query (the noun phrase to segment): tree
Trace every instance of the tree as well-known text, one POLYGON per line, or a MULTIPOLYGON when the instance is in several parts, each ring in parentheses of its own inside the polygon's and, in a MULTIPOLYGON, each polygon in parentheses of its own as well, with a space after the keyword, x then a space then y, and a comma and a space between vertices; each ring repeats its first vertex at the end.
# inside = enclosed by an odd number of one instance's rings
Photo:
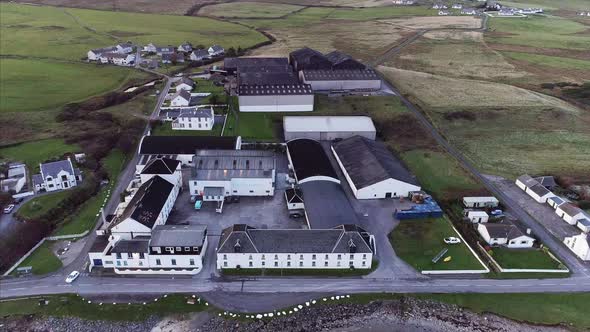
POLYGON ((225 55, 229 57, 233 57, 237 56, 237 54, 235 48, 231 47, 225 51, 225 55))

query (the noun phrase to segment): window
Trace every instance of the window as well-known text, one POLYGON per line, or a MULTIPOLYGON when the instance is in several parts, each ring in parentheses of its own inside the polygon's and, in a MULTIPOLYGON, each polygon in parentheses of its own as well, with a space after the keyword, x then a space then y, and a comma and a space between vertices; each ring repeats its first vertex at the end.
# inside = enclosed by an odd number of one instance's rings
POLYGON ((195 260, 194 259, 190 259, 189 261, 189 265, 194 266, 195 264, 195 260))
POLYGON ((337 263, 337 267, 340 267, 341 266, 341 262, 339 260, 337 263))
POLYGON ((133 257, 132 253, 127 253, 128 258, 130 259, 134 258, 133 257))
POLYGON ((327 260, 329 259, 329 255, 327 253, 325 256, 326 261, 327 260))
POLYGON ((125 266, 128 266, 128 262, 126 261, 127 260, 123 261, 123 265, 125 266))
POLYGON ((262 254, 262 255, 261 259, 264 260, 265 260, 265 254, 262 254))
POLYGON ((176 247, 176 251, 180 251, 179 252, 183 249, 180 247, 176 247))
POLYGON ((254 193, 254 190, 249 190, 249 193, 254 193))
POLYGON ((365 255, 364 253, 362 256, 362 259, 366 259, 367 257, 366 253, 365 255))
POLYGON ((227 260, 227 256, 225 253, 223 256, 223 260, 227 260))
POLYGON ((156 265, 159 265, 157 266, 161 265, 161 260, 160 259, 156 259, 156 265))
POLYGON ((312 257, 313 260, 317 259, 316 258, 316 254, 313 254, 312 257))
POLYGON ((302 260, 303 260, 303 254, 300 254, 300 255, 299 259, 302 260))
POLYGON ((325 267, 329 266, 328 265, 328 261, 325 261, 324 264, 325 267))
POLYGON ((117 259, 121 259, 122 258, 121 253, 116 253, 116 257, 117 259))
POLYGON ((173 253, 174 252, 174 248, 172 247, 167 247, 164 249, 168 252, 173 253))
POLYGON ((176 264, 176 259, 171 259, 171 265, 175 266, 176 264))
POLYGON ((274 263, 274 267, 278 267, 278 261, 275 261, 274 263))
POLYGON ((139 261, 139 266, 143 266, 143 262, 141 261, 139 261))
POLYGON ((528 241, 524 240, 523 241, 522 239, 521 244, 527 244, 528 241))
POLYGON ((276 253, 274 256, 275 261, 276 260, 278 260, 278 256, 276 253))
POLYGON ((191 128, 192 128, 192 125, 189 121, 188 127, 191 128))
POLYGON ((265 262, 263 260, 261 264, 263 266, 265 266, 265 262))
POLYGON ((67 176, 66 175, 62 175, 61 177, 62 181, 67 181, 67 176))
POLYGON ((287 267, 291 267, 291 263, 289 260, 287 263, 287 267))
POLYGON ((300 261, 299 264, 300 267, 303 267, 303 261, 300 261))
POLYGON ((353 260, 354 258, 354 254, 350 254, 350 260, 353 260))
POLYGON ((226 263, 225 261, 223 264, 224 267, 227 267, 228 265, 227 261, 226 263))
POLYGON ((144 259, 145 258, 145 254, 143 253, 139 253, 139 257, 140 259, 144 259))
POLYGON ((316 262, 314 260, 312 263, 312 267, 315 267, 316 266, 316 262))
POLYGON ((252 260, 253 259, 252 255, 249 255, 249 260, 252 260))
POLYGON ((362 265, 363 267, 366 266, 366 261, 362 261, 362 265))
POLYGON ((118 260, 116 265, 118 266, 121 266, 121 262, 119 261, 118 260))
POLYGON ((341 260, 343 258, 341 256, 343 255, 339 254, 337 256, 337 260, 341 260))
POLYGON ((291 259, 291 255, 289 253, 287 256, 287 260, 290 260, 291 259))
POLYGON ((253 262, 251 261, 249 261, 249 267, 252 267, 253 266, 253 262))

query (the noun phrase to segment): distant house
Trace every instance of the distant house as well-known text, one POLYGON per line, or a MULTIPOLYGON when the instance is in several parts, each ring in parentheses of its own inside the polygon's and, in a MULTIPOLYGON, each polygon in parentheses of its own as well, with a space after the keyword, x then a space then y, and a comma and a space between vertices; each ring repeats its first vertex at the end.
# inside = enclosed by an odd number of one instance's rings
POLYGON ((432 8, 435 9, 446 9, 448 8, 445 4, 437 3, 435 4, 434 4, 432 8))
POLYGON ((590 216, 580 208, 569 203, 564 204, 560 205, 555 209, 555 213, 570 225, 576 225, 579 220, 586 219, 590 220, 590 216))
POLYGON ((514 16, 515 13, 514 12, 512 9, 503 8, 499 10, 498 13, 499 16, 514 16))
POLYGON ((478 232, 489 245, 496 245, 505 246, 509 248, 529 248, 533 246, 535 239, 527 235, 529 230, 527 228, 527 234, 521 230, 515 225, 511 223, 480 223, 477 227, 478 232))
POLYGON ((223 55, 225 51, 224 48, 218 45, 212 45, 208 50, 209 55, 212 56, 218 56, 223 55))
POLYGON ((450 15, 450 12, 445 10, 440 10, 438 13, 439 16, 446 16, 450 15))
POLYGON ((0 191, 10 193, 19 193, 27 183, 27 175, 26 166, 23 164, 17 163, 8 165, 8 169, 5 178, 0 179, 0 191))
POLYGON ((119 53, 124 54, 128 54, 133 52, 133 45, 130 43, 122 43, 124 44, 119 44, 115 46, 116 48, 116 52, 119 53))
POLYGON ((453 9, 462 9, 463 7, 463 5, 459 3, 454 3, 452 6, 453 9))
POLYGON ((188 53, 192 52, 193 49, 191 44, 187 42, 186 42, 182 44, 177 48, 178 53, 179 52, 188 53))
POLYGON ((161 56, 164 54, 166 54, 175 53, 176 49, 174 46, 166 46, 162 47, 156 47, 156 54, 160 56, 161 56))
POLYGON ((77 186, 82 179, 81 172, 78 168, 74 168, 70 159, 40 164, 40 174, 33 175, 33 182, 36 192, 43 190, 48 192, 67 189, 77 186))
POLYGON ((150 44, 144 46, 143 49, 144 52, 151 53, 156 53, 157 51, 157 46, 152 43, 148 43, 150 44))
POLYGON ((210 55, 208 51, 203 49, 196 49, 191 52, 190 57, 189 57, 191 61, 201 61, 210 57, 210 55))
POLYGON ((515 184, 520 188, 539 203, 546 203, 548 198, 555 196, 554 194, 538 182, 538 181, 527 174, 524 174, 516 179, 515 184))
POLYGON ((396 5, 414 5, 415 3, 415 1, 413 0, 393 0, 393 4, 396 5))
POLYGON ((179 90, 172 96, 171 101, 171 106, 177 106, 175 107, 182 106, 189 106, 191 98, 191 93, 185 90, 179 90))
POLYGON ((484 208, 489 207, 491 208, 496 207, 500 204, 499 203, 498 199, 492 196, 486 196, 482 197, 464 197, 463 200, 463 205, 468 208, 484 208))
POLYGON ((109 47, 95 49, 88 51, 87 56, 88 60, 94 61, 98 61, 102 54, 105 53, 115 53, 117 52, 117 48, 113 46, 109 47))
POLYGON ((214 123, 214 115, 213 108, 208 106, 209 107, 199 107, 195 108, 181 109, 179 114, 172 122, 172 130, 212 130, 214 123))
POLYGON ((465 8, 461 10, 461 14, 466 15, 476 15, 477 13, 476 9, 472 8, 465 8))
POLYGON ((590 261, 590 235, 581 233, 581 234, 564 238, 564 244, 582 260, 585 261, 590 261))
POLYGON ((130 66, 134 64, 135 62, 135 55, 129 54, 116 53, 108 52, 109 53, 104 53, 100 55, 99 61, 104 64, 108 63, 120 66, 130 66))
POLYGON ((189 78, 183 77, 176 83, 176 90, 178 91, 183 90, 192 91, 195 85, 195 82, 189 78))

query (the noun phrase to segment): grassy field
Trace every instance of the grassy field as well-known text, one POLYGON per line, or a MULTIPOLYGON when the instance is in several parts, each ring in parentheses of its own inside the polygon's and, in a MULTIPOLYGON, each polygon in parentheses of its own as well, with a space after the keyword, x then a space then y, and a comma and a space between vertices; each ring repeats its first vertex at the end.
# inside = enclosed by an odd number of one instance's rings
POLYGON ((172 126, 171 122, 165 122, 152 129, 152 135, 155 136, 220 136, 223 125, 219 124, 214 125, 212 130, 173 130, 171 126, 172 126))
POLYGON ((55 207, 72 192, 68 190, 63 190, 57 192, 45 194, 34 198, 28 201, 20 207, 16 213, 20 217, 26 219, 26 220, 38 217, 46 213, 51 209, 55 207))
POLYGON ((273 118, 277 116, 277 114, 263 113, 236 113, 238 112, 228 114, 224 136, 233 136, 237 135, 242 136, 242 139, 246 139, 262 141, 279 141, 276 133, 273 129, 273 118))
POLYGON ((445 218, 434 219, 404 220, 396 227, 390 235, 390 241, 398 256, 419 271, 430 270, 480 270, 484 268, 474 256, 464 243, 456 245, 448 245, 443 242, 444 237, 457 236, 456 232, 452 228, 450 222, 445 218), (451 261, 445 263, 442 259, 436 264, 431 261, 443 248, 448 248, 448 252, 443 257, 452 257, 451 261))
POLYGON ((231 18, 278 18, 303 8, 305 7, 294 5, 252 2, 238 2, 234 3, 226 3, 207 6, 201 8, 198 13, 198 15, 231 18))
POLYGON ((509 269, 561 269, 562 267, 560 263, 553 259, 546 253, 539 249, 517 249, 497 248, 493 248, 492 251, 493 252, 492 256, 502 268, 509 269))
POLYGON ((563 69, 569 69, 582 70, 590 73, 590 61, 574 59, 571 59, 563 57, 548 56, 544 55, 535 54, 520 52, 502 52, 502 54, 512 59, 529 62, 530 63, 536 65, 553 67, 563 69))
POLYGON ((562 0, 558 2, 551 0, 513 0, 509 1, 503 1, 502 4, 506 6, 513 6, 521 8, 530 7, 540 7, 546 10, 566 9, 569 10, 584 10, 588 8, 588 2, 585 0, 562 0))
POLYGON ((0 148, 0 159, 5 160, 20 161, 25 163, 29 168, 30 172, 34 173, 39 171, 39 164, 50 159, 62 157, 66 153, 79 151, 77 146, 65 144, 62 139, 48 139, 46 140, 37 141, 9 146, 10 147, 0 148))
MULTIPOLYGON (((32 266, 32 273, 36 275, 42 275, 50 273, 55 271, 62 267, 62 264, 59 258, 55 255, 51 249, 54 242, 46 241, 19 265, 19 267, 23 267, 32 266)), ((0 310, 1 313, 5 311, 0 310)), ((0 307, 2 306, 0 303, 0 307)))

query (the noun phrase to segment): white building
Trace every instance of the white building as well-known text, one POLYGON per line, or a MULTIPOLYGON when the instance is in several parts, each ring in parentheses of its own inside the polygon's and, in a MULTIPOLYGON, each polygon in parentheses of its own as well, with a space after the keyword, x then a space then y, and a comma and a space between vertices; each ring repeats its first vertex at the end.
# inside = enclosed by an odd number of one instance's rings
POLYGON ((43 190, 48 192, 71 188, 77 186, 82 179, 81 173, 78 168, 74 168, 70 158, 69 159, 40 164, 40 173, 33 176, 33 182, 36 193, 43 190))
POLYGON ((102 48, 94 49, 87 52, 87 56, 88 60, 94 61, 98 61, 100 57, 103 53, 116 52, 117 52, 117 48, 114 46, 109 46, 111 47, 106 47, 102 48))
POLYGON ((357 199, 373 199, 399 197, 408 197, 410 192, 417 191, 421 189, 416 179, 398 159, 393 156, 383 143, 359 136, 354 136, 333 144, 331 148, 336 160, 346 179, 352 191, 357 199))
POLYGON ((450 12, 446 10, 440 10, 438 13, 439 16, 446 16, 450 15, 450 12))
POLYGON ((176 91, 184 90, 188 91, 192 91, 195 85, 195 82, 189 78, 183 77, 176 83, 175 88, 176 86, 176 91))
POLYGON ((180 89, 182 90, 178 90, 171 98, 170 101, 170 105, 174 107, 178 107, 189 106, 191 99, 191 93, 185 90, 180 89))
POLYGON ((200 61, 211 58, 207 50, 201 49, 196 49, 198 50, 193 50, 188 58, 192 61, 200 61))
POLYGON ((224 48, 218 45, 214 45, 210 47, 209 46, 208 52, 210 56, 218 56, 223 55, 225 51, 224 48))
POLYGON ((463 205, 468 208, 491 208, 498 207, 499 203, 498 199, 492 196, 488 196, 484 197, 464 197, 463 200, 463 205))
POLYGON ((126 54, 132 53, 133 51, 133 45, 130 43, 123 43, 115 46, 116 50, 117 53, 126 54))
POLYGON ((590 216, 581 209, 575 206, 570 203, 566 203, 561 205, 560 205, 555 209, 555 213, 570 225, 576 225, 579 220, 586 219, 590 219, 590 216))
POLYGON ((203 201, 221 201, 227 196, 274 196, 276 163, 274 153, 270 151, 252 150, 198 150, 194 156, 193 165, 193 173, 189 182, 190 194, 194 196, 198 195, 203 196, 203 201))
POLYGON ((258 229, 245 225, 235 225, 223 230, 217 254, 217 269, 224 269, 325 269, 370 269, 372 265, 373 251, 375 247, 374 237, 361 228, 355 225, 341 225, 331 229, 258 229))
POLYGON ((590 238, 588 234, 582 234, 584 233, 570 237, 566 237, 564 240, 564 244, 578 256, 581 260, 586 261, 590 261, 590 238))
POLYGON ((215 119, 213 108, 212 106, 202 106, 204 107, 186 108, 181 109, 177 117, 173 119, 171 125, 173 130, 212 130, 214 125, 214 117, 215 119))
POLYGON ((127 54, 117 53, 107 52, 109 53, 104 53, 100 55, 99 60, 101 63, 106 64, 108 63, 120 66, 130 66, 134 64, 135 62, 135 55, 131 54, 127 54))
POLYGON ((146 183, 154 177, 158 176, 179 187, 182 188, 183 184, 182 178, 181 163, 180 161, 167 158, 157 157, 152 159, 145 164, 141 166, 141 170, 139 174, 142 185, 146 183))
POLYGON ((289 141, 294 139, 303 138, 318 140, 327 140, 344 139, 358 135, 369 139, 374 140, 376 136, 376 129, 370 117, 366 116, 285 116, 283 119, 283 125, 285 141, 289 141))
POLYGON ((329 70, 308 70, 307 69, 299 72, 300 79, 303 83, 311 85, 313 91, 333 91, 354 90, 371 91, 380 90, 382 86, 382 81, 378 74, 373 69, 351 69, 329 70))
POLYGON ((305 208, 303 199, 303 195, 301 190, 296 188, 290 188, 285 190, 285 198, 288 210, 302 210, 305 208))
MULTIPOLYGON (((509 248, 531 248, 534 244, 535 239, 526 234, 513 224, 509 223, 480 223, 477 227, 477 231, 485 241, 490 245, 494 245, 505 246, 509 248)), ((528 228, 526 233, 529 233, 528 228)))
POLYGON ((238 94, 239 108, 240 112, 300 112, 313 111, 314 97, 311 86, 304 84, 279 84, 277 85, 240 85, 238 89, 238 94))
POLYGON ((484 211, 480 211, 470 210, 466 212, 466 217, 473 223, 487 223, 489 219, 489 215, 484 211))
POLYGON ((203 266, 203 258, 208 246, 206 225, 158 225, 152 231, 151 236, 141 236, 130 239, 124 239, 114 236, 98 235, 89 253, 91 271, 94 267, 113 268, 115 273, 120 274, 178 274, 193 275, 199 273, 203 266))
POLYGON ((548 198, 556 196, 554 194, 537 181, 537 180, 526 174, 517 178, 515 182, 518 187, 524 191, 536 201, 539 203, 546 203, 548 198))
POLYGON ((157 226, 165 224, 178 195, 180 187, 159 176, 154 176, 146 182, 142 184, 132 197, 125 199, 126 206, 121 215, 116 216, 109 227, 110 233, 117 238, 129 240, 139 236, 150 236, 152 229, 157 226))

